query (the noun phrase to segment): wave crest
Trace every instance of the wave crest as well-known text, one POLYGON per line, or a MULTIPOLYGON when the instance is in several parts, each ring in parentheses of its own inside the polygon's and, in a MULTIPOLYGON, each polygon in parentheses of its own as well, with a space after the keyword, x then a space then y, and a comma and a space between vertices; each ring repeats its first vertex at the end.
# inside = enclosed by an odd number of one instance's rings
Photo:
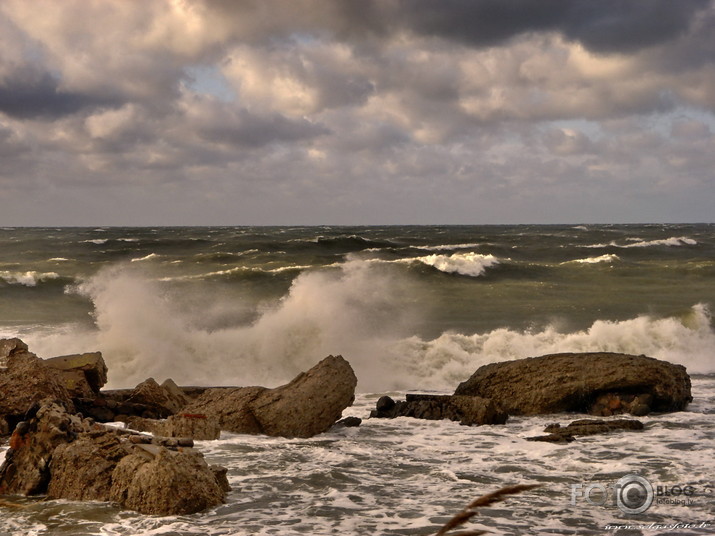
POLYGON ((435 254, 411 259, 410 262, 417 261, 435 268, 440 271, 447 273, 453 273, 473 277, 477 277, 483 275, 487 268, 498 265, 500 263, 499 259, 490 254, 486 255, 471 252, 469 253, 456 253, 449 255, 443 255, 435 254))

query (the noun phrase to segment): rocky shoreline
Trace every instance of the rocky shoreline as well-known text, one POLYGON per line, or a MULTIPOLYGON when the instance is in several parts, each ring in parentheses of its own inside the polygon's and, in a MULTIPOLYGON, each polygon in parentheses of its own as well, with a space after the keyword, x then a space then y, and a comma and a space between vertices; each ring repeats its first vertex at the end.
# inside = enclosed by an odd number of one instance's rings
MULTIPOLYGON (((0 435, 13 435, 0 472, 0 494, 45 495, 50 498, 108 501, 145 514, 187 514, 222 504, 229 489, 225 468, 209 466, 192 441, 217 439, 222 431, 284 437, 307 438, 327 431, 334 426, 358 426, 361 420, 353 416, 340 420, 344 410, 353 404, 357 379, 349 363, 340 356, 329 356, 287 384, 273 389, 264 387, 179 387, 170 379, 160 384, 150 377, 133 389, 103 390, 108 371, 100 352, 44 359, 35 356, 21 339, 0 339, 0 435), (102 424, 123 421, 128 429, 102 424)), ((481 367, 451 395, 409 394, 402 402, 383 395, 369 417, 374 418, 410 417, 433 420, 448 419, 467 425, 504 425, 510 415, 589 413, 607 420, 579 420, 565 427, 557 423, 546 428, 547 435, 524 439, 568 443, 575 437, 609 432, 643 430, 643 424, 633 419, 607 419, 614 415, 634 415, 683 410, 692 399, 689 377, 684 367, 644 356, 608 353, 546 355, 481 367)))

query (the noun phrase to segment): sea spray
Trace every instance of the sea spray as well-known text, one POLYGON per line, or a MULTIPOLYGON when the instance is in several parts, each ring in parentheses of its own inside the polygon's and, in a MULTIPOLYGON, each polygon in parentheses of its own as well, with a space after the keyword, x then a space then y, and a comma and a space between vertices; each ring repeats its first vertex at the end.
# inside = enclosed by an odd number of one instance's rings
MULTIPOLYGON (((275 385, 287 381, 328 354, 343 354, 348 358, 367 388, 391 386, 402 371, 392 369, 392 362, 385 358, 394 342, 406 333, 415 315, 397 295, 410 296, 409 280, 396 279, 391 266, 373 266, 363 261, 350 261, 335 269, 304 272, 295 279, 288 293, 277 302, 265 308, 252 323, 217 327, 206 324, 206 316, 211 316, 211 310, 191 307, 192 298, 149 277, 147 272, 125 264, 109 267, 77 287, 77 291, 91 299, 94 305, 95 330, 69 333, 53 337, 51 343, 54 353, 81 351, 79 347, 102 350, 110 370, 109 387, 129 387, 151 375, 160 381, 169 376, 179 383, 192 384, 275 385)), ((212 301, 212 308, 240 307, 240 304, 227 304, 218 292, 212 301)), ((36 347, 41 351, 50 351, 48 341, 36 347)))
POLYGON ((701 374, 715 373, 715 333, 710 312, 705 304, 695 304, 687 315, 679 317, 656 318, 646 315, 623 321, 598 320, 587 330, 564 333, 551 325, 540 331, 519 331, 503 328, 480 334, 467 335, 448 331, 435 339, 426 341, 418 337, 411 337, 397 342, 392 351, 405 371, 410 371, 412 384, 409 388, 434 389, 451 389, 481 366, 490 363, 563 352, 594 352, 599 351, 641 354, 685 365, 690 373, 701 374))

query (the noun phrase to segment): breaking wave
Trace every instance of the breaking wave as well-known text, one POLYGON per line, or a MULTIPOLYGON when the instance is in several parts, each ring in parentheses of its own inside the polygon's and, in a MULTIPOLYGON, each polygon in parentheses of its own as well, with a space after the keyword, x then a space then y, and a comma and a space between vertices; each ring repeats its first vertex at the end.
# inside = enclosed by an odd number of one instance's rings
POLYGON ((450 332, 444 333, 436 339, 427 341, 414 337, 400 341, 393 350, 403 360, 402 368, 415 371, 416 379, 422 388, 453 388, 468 377, 480 366, 491 363, 562 352, 594 352, 598 351, 642 354, 687 366, 688 373, 715 374, 715 333, 709 308, 703 304, 695 304, 686 316, 659 318, 643 315, 624 321, 597 320, 586 330, 564 333, 551 325, 540 331, 520 331, 504 328, 481 334, 467 335, 450 332))
POLYGON ((180 384, 203 385, 280 385, 329 354, 342 354, 355 369, 362 393, 399 389, 453 389, 483 364, 559 352, 607 351, 643 354, 685 365, 691 373, 715 373, 715 339, 710 312, 705 304, 697 304, 684 316, 659 318, 645 315, 622 321, 597 320, 586 330, 562 333, 554 324, 539 330, 498 329, 474 334, 447 332, 430 341, 414 335, 427 313, 418 303, 407 298, 419 292, 416 281, 393 264, 351 260, 329 270, 308 270, 297 275, 283 298, 257 309, 225 295, 220 289, 203 285, 190 289, 168 285, 150 277, 134 264, 109 267, 78 286, 78 292, 93 301, 96 329, 77 333, 78 328, 23 337, 38 355, 48 356, 95 350, 102 351, 110 371, 109 387, 130 387, 151 376, 160 381, 170 377, 180 384))
POLYGON ((618 256, 614 254, 606 254, 596 257, 591 257, 580 259, 576 259, 572 261, 568 261, 562 264, 574 263, 585 264, 610 263, 621 260, 618 256))
POLYGON ((451 273, 473 277, 481 276, 485 273, 486 269, 497 265, 500 263, 499 259, 492 255, 486 255, 475 253, 456 253, 449 255, 443 255, 435 254, 406 260, 409 262, 420 262, 426 265, 431 266, 442 272, 451 273))
POLYGON ((28 287, 35 287, 40 283, 52 280, 59 279, 60 275, 54 272, 42 272, 32 271, 20 272, 0 271, 0 277, 5 283, 15 285, 22 285, 28 287))
POLYGON ((684 237, 670 237, 666 239, 661 239, 645 241, 638 238, 626 239, 627 240, 633 242, 628 244, 619 244, 614 241, 607 244, 602 243, 584 246, 588 248, 603 248, 607 247, 630 248, 640 248, 662 246, 672 247, 687 246, 693 246, 698 244, 698 242, 691 238, 682 236, 684 237))

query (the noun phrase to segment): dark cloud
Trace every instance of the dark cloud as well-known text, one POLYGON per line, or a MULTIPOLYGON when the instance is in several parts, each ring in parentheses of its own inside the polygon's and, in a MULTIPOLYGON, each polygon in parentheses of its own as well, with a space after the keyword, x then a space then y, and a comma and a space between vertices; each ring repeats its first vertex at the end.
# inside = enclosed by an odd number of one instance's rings
POLYGON ((29 68, 17 70, 0 81, 0 112, 14 118, 24 119, 45 118, 51 119, 73 114, 85 109, 92 109, 102 106, 117 106, 122 104, 115 99, 105 96, 96 96, 80 93, 66 92, 61 89, 59 79, 46 72, 42 73, 29 68))
POLYGON ((652 0, 641 2, 625 0, 450 0, 402 0, 394 20, 400 25, 419 34, 436 36, 478 47, 497 45, 517 35, 530 32, 556 31, 594 51, 603 52, 629 52, 660 43, 666 42, 687 30, 696 12, 708 6, 710 0, 652 0))
POLYGON ((228 115, 220 120, 199 128, 200 134, 204 139, 219 143, 253 148, 275 143, 296 142, 302 140, 308 140, 331 132, 323 125, 311 122, 305 119, 290 119, 278 114, 258 115, 245 110, 239 110, 228 115))

